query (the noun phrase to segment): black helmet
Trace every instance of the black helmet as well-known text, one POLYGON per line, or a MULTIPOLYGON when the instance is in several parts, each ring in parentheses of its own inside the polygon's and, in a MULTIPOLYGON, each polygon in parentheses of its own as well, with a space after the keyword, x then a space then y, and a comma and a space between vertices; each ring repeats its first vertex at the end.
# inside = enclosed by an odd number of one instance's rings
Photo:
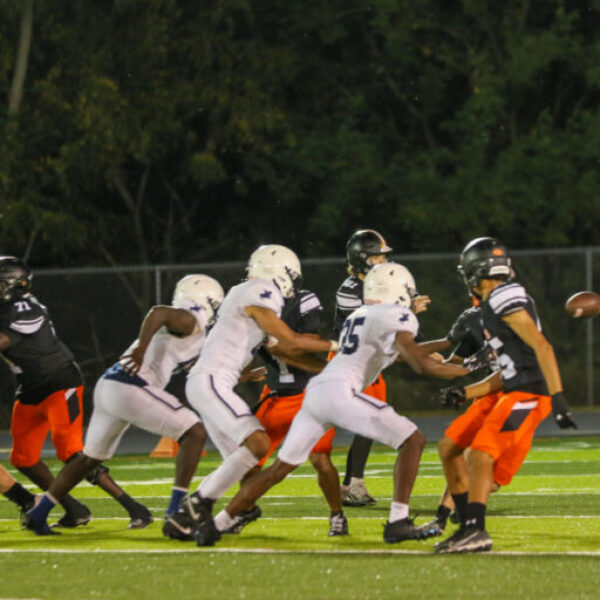
POLYGON ((473 240, 466 245, 460 256, 460 263, 457 269, 462 276, 468 288, 471 289, 479 285, 481 279, 489 278, 506 280, 511 278, 512 273, 511 260, 504 245, 495 238, 487 237, 481 237, 473 240))
POLYGON ((0 256, 0 302, 4 303, 12 301, 16 297, 21 296, 29 291, 31 286, 32 275, 28 266, 21 260, 12 256, 0 256))
POLYGON ((355 274, 365 274, 373 267, 366 262, 369 256, 392 253, 393 249, 387 245, 386 241, 381 234, 374 230, 367 229, 354 232, 349 239, 347 243, 347 259, 350 266, 355 274))

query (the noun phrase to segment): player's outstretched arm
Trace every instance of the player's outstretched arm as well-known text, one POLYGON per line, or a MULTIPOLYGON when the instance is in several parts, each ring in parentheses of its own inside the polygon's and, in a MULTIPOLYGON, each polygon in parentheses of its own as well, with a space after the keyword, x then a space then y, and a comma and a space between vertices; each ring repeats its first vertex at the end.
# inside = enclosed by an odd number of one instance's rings
POLYGON ((266 334, 275 337, 282 352, 292 354, 303 351, 306 352, 327 352, 331 350, 337 350, 337 342, 323 339, 313 334, 300 334, 295 332, 282 321, 273 310, 258 306, 247 306, 245 309, 247 315, 254 319, 261 328, 266 334))
POLYGON ((430 357, 426 349, 415 342, 413 335, 407 332, 397 332, 396 337, 395 344, 401 360, 409 364, 413 371, 419 374, 442 378, 452 378, 466 375, 470 372, 467 368, 438 361, 430 357))
POLYGON ((151 308, 144 319, 142 323, 138 337, 138 344, 130 353, 121 357, 125 369, 132 374, 136 374, 141 366, 147 348, 152 338, 159 329, 164 326, 171 332, 184 336, 193 333, 199 326, 197 320, 190 311, 184 309, 176 308, 164 305, 158 305, 151 308))
POLYGON ((564 395, 560 373, 552 345, 539 329, 527 311, 521 310, 503 317, 503 321, 528 345, 534 350, 538 364, 544 376, 549 393, 552 398, 552 405, 553 415, 557 424, 561 428, 577 428, 564 395))

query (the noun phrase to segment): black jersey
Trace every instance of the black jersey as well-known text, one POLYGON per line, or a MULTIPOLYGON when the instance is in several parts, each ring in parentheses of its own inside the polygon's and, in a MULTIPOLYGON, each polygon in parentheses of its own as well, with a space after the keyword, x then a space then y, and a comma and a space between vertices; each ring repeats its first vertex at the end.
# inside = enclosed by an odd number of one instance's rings
POLYGON ((24 404, 38 404, 53 392, 81 385, 82 381, 81 374, 70 351, 57 336, 47 310, 34 296, 28 294, 9 303, 0 305, 0 331, 10 339, 11 345, 2 352, 2 356, 15 375, 19 386, 17 396, 24 404))
MULTIPOLYGON (((316 294, 307 290, 300 290, 291 298, 286 300, 280 318, 293 330, 299 333, 319 333, 322 320, 322 306, 316 294)), ((286 396, 300 394, 304 389, 309 379, 314 373, 290 366, 274 357, 265 350, 260 355, 265 359, 267 368, 266 383, 269 388, 281 396, 286 396)))
POLYGON ((459 357, 464 358, 468 357, 475 353, 483 347, 485 343, 481 311, 480 307, 470 307, 461 313, 448 334, 447 339, 453 344, 457 344, 453 354, 459 357))
POLYGON ((336 297, 333 328, 333 335, 334 339, 338 338, 346 318, 355 310, 359 308, 363 305, 363 281, 355 276, 350 276, 345 279, 336 292, 336 297))
POLYGON ((541 327, 534 302, 520 283, 510 281, 497 286, 482 304, 482 317, 486 342, 496 350, 501 371, 504 391, 520 391, 548 395, 546 383, 532 348, 525 343, 501 318, 521 310, 526 310, 541 331, 541 327))

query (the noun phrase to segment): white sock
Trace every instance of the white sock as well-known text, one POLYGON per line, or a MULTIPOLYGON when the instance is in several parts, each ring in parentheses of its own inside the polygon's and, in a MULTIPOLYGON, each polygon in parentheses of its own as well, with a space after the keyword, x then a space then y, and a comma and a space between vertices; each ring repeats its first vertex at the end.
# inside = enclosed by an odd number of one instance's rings
POLYGON ((214 521, 216 527, 218 531, 224 531, 230 527, 235 523, 235 518, 230 516, 224 508, 215 516, 214 521))
POLYGON ((364 484, 364 478, 352 477, 351 476, 350 485, 350 486, 364 484))
POLYGON ((393 501, 390 508, 390 513, 389 522, 391 523, 395 521, 404 519, 409 516, 409 508, 408 504, 393 501))
POLYGON ((221 497, 230 487, 236 483, 253 467, 260 461, 244 446, 240 446, 222 462, 220 466, 201 482, 198 491, 201 497, 215 500, 221 497))

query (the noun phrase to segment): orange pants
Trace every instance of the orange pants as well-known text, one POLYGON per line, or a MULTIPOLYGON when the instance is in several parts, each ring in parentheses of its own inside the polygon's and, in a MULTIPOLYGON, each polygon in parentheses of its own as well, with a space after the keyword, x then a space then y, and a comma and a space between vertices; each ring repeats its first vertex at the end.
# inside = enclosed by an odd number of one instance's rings
POLYGON ((83 385, 78 387, 54 392, 38 405, 22 404, 18 399, 14 404, 11 423, 11 434, 13 438, 13 444, 10 457, 11 464, 16 467, 30 467, 39 462, 44 442, 49 431, 59 459, 64 463, 74 454, 83 449, 83 407, 82 403, 83 385))
POLYGON ((551 411, 551 400, 549 396, 542 396, 525 392, 514 391, 514 392, 492 394, 475 400, 466 412, 455 420, 445 431, 445 435, 462 448, 469 447, 486 453, 494 458, 494 481, 500 485, 507 485, 518 471, 531 447, 534 433, 540 423, 551 411))
MULTIPOLYGON (((304 398, 304 393, 290 396, 271 396, 262 401, 272 391, 265 385, 260 398, 262 402, 255 415, 263 426, 269 436, 271 443, 268 453, 259 463, 262 467, 269 457, 283 441, 289 430, 293 419, 300 409, 304 398)), ((313 447, 312 452, 331 454, 333 440, 335 436, 335 428, 330 428, 313 447)))

